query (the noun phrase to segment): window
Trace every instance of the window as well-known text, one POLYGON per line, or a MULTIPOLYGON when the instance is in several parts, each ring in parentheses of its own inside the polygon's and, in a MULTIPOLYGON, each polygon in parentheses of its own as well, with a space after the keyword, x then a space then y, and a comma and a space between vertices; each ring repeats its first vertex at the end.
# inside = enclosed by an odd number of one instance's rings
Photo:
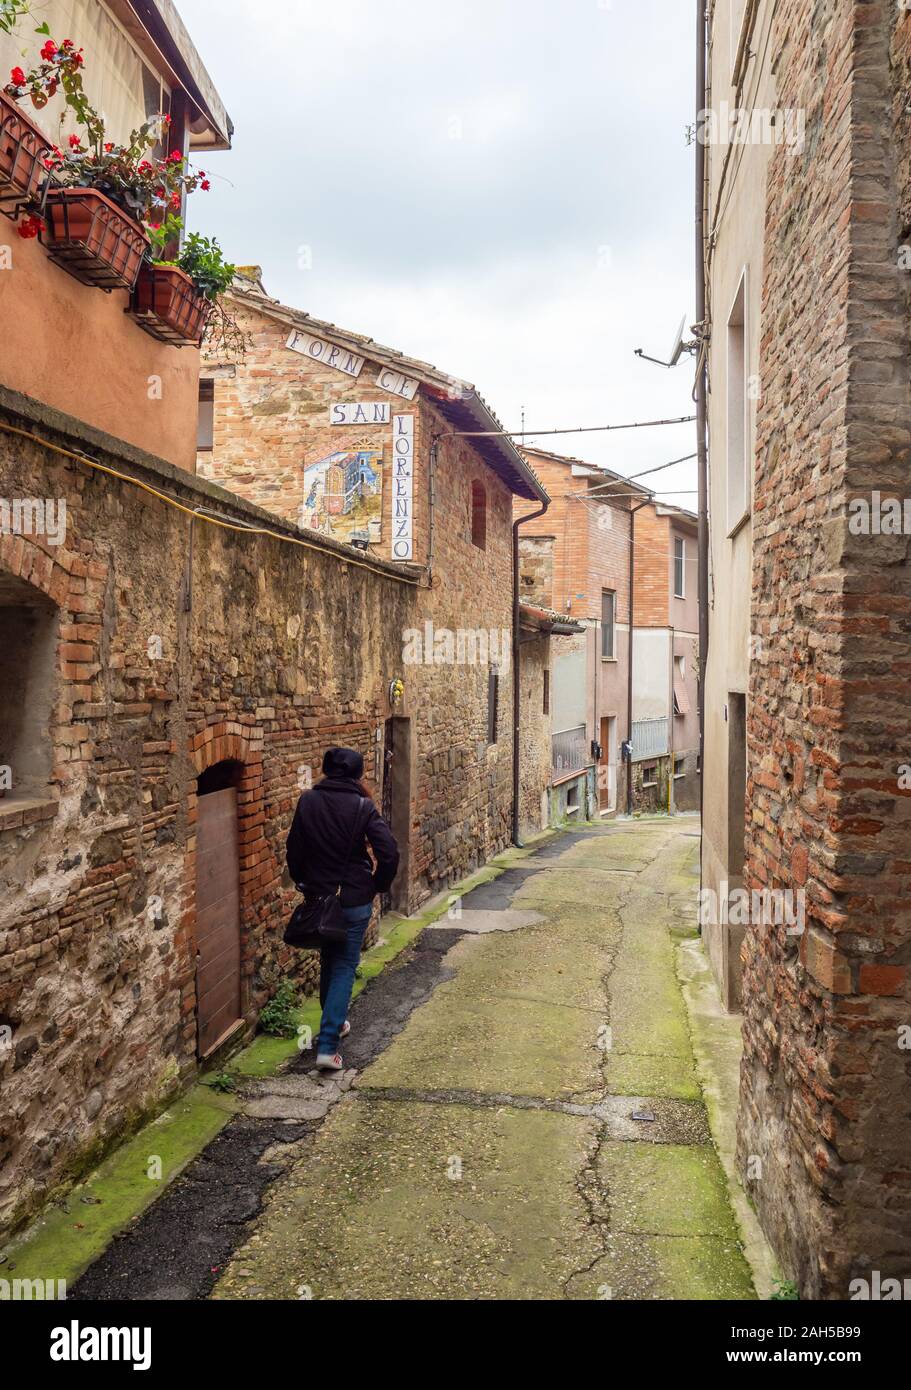
POLYGON ((616 595, 614 591, 602 590, 602 638, 601 651, 602 659, 615 659, 615 630, 616 608, 616 595))
POLYGON ((751 500, 750 489, 748 403, 748 368, 746 328, 747 274, 744 270, 728 319, 726 366, 727 375, 726 395, 727 528, 729 536, 737 529, 749 513, 751 500))
MULTIPOLYGON (((169 115, 171 107, 171 94, 158 74, 154 72, 143 61, 142 68, 143 94, 145 117, 147 121, 153 120, 157 115, 169 115)), ((163 159, 167 153, 165 146, 160 140, 153 148, 152 152, 156 158, 163 159)))
POLYGON ((202 451, 212 451, 214 447, 214 404, 215 400, 214 389, 215 384, 213 379, 201 378, 199 385, 199 406, 197 450, 202 451))
POLYGON ((685 540, 681 537, 674 537, 674 595, 678 598, 685 598, 685 564, 686 560, 685 547, 685 540))
POLYGON ((726 867, 729 876, 740 875, 743 871, 745 859, 746 807, 746 695, 738 692, 729 692, 727 708, 728 726, 728 861, 726 867))
POLYGON ((566 809, 567 815, 578 815, 580 808, 580 786, 578 782, 571 783, 567 790, 566 801, 566 809))
POLYGON ((747 0, 730 0, 731 19, 730 30, 730 56, 732 75, 732 84, 736 87, 739 83, 743 73, 746 55, 741 53, 738 63, 744 26, 748 11, 747 0))
POLYGON ((495 744, 497 740, 499 692, 499 671, 492 667, 489 672, 488 685, 488 744, 495 744))
POLYGON ((0 808, 9 809, 9 802, 27 798, 49 799, 53 757, 51 736, 54 720, 54 699, 57 662, 58 610, 39 590, 12 575, 0 572, 0 645, 4 654, 0 678, 0 808))
POLYGON ((549 715, 550 711, 550 673, 549 669, 544 669, 543 674, 543 715, 549 715))
POLYGON ((685 756, 674 757, 674 779, 683 778, 686 774, 686 763, 685 756))
POLYGON ((657 763, 648 763, 643 766, 642 779, 642 783, 643 787, 648 787, 657 786, 657 763))
POLYGON ((471 488, 471 538, 474 545, 482 550, 486 549, 486 493, 482 484, 478 482, 473 482, 471 488))
POLYGON ((685 657, 681 655, 674 657, 673 699, 675 716, 682 716, 688 714, 691 708, 686 686, 685 657))

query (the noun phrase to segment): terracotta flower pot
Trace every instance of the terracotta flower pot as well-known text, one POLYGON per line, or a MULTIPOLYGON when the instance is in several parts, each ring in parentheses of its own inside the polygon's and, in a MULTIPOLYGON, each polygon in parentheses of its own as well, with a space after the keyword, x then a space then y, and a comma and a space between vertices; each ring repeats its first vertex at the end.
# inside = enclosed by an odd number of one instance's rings
POLYGON ((146 264, 142 266, 135 288, 131 309, 132 315, 147 332, 163 341, 178 345, 201 342, 212 308, 211 302, 196 289, 190 277, 176 266, 146 264))
POLYGON ((46 209, 46 229, 41 238, 51 259, 83 283, 107 290, 122 288, 132 291, 149 244, 145 231, 105 195, 92 188, 60 188, 49 191, 46 209))
POLYGON ((0 199, 15 198, 27 198, 36 194, 46 172, 43 161, 50 152, 51 145, 38 128, 10 97, 0 91, 0 199))

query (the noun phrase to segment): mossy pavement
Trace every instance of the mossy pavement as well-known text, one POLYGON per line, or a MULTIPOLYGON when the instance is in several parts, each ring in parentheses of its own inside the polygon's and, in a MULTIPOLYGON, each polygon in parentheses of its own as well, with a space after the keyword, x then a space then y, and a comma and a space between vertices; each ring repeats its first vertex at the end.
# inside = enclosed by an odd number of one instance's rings
POLYGON ((757 1297, 724 1171, 711 1141, 675 957, 681 939, 694 934, 698 852, 695 820, 684 817, 597 827, 529 860, 508 906, 528 912, 533 925, 491 930, 489 925, 461 938, 446 957, 448 975, 329 1115, 304 1154, 270 1187, 263 1211, 215 1287, 215 1299, 748 1299, 757 1297))
MULTIPOLYGON (((680 940, 693 937, 698 843, 694 817, 583 827, 585 833, 506 853, 459 888, 465 934, 447 951, 442 981, 364 1071, 266 1192, 265 1204, 213 1290, 215 1299, 430 1299, 748 1299, 756 1296, 726 1176, 709 1137, 708 1119, 675 962, 680 940), (515 866, 521 869, 508 893, 470 893, 515 866)), ((174 1102, 7 1249, 7 1269, 22 1277, 66 1279, 69 1284, 152 1202, 236 1114, 237 1099, 211 1089, 211 1076, 174 1102)), ((449 894, 412 919, 385 919, 382 941, 362 959, 358 990, 400 956, 422 931, 460 925, 445 918, 449 894)), ((272 1076, 297 1056, 297 1041, 261 1036, 225 1065, 242 1083, 272 1076)), ((316 1029, 319 1006, 308 999, 297 1021, 316 1029)))

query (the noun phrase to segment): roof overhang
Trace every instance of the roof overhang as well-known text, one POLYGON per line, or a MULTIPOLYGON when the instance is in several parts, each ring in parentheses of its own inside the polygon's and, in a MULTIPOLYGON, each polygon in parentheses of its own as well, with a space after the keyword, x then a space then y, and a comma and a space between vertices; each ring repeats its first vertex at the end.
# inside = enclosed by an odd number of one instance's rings
POLYGON ((543 635, 570 635, 585 632, 585 624, 564 617, 555 611, 545 609, 523 602, 520 606, 520 626, 524 629, 537 632, 543 635))
POLYGON ((475 449, 514 494, 530 500, 549 503, 550 497, 509 435, 502 432, 502 427, 485 402, 472 387, 465 387, 462 394, 456 398, 446 395, 440 397, 431 385, 426 391, 443 417, 452 427, 452 434, 467 436, 475 449))
POLYGON ((192 40, 172 0, 111 0, 112 6, 137 43, 160 67, 163 63, 170 78, 186 92, 197 112, 196 118, 191 125, 191 146, 198 149, 221 150, 230 149, 234 126, 192 40))

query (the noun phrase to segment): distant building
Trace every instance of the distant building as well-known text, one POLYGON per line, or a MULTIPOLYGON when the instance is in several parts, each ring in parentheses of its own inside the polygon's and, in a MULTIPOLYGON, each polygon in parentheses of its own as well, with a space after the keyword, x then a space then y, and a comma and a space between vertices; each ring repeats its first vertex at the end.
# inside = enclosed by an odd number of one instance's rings
MULTIPOLYGON (((563 818, 607 816, 633 810, 672 811, 699 808, 697 560, 695 516, 656 503, 651 492, 616 473, 568 456, 527 448, 525 454, 553 498, 548 513, 521 526, 520 588, 524 601, 540 603, 581 624, 580 635, 562 642, 555 654, 551 681, 553 708, 552 752, 555 817, 563 818), (632 701, 630 697, 630 556, 633 563, 632 701), (631 759, 623 758, 623 743, 632 743, 631 759)), ((517 518, 531 509, 519 500, 514 507, 517 518)))

